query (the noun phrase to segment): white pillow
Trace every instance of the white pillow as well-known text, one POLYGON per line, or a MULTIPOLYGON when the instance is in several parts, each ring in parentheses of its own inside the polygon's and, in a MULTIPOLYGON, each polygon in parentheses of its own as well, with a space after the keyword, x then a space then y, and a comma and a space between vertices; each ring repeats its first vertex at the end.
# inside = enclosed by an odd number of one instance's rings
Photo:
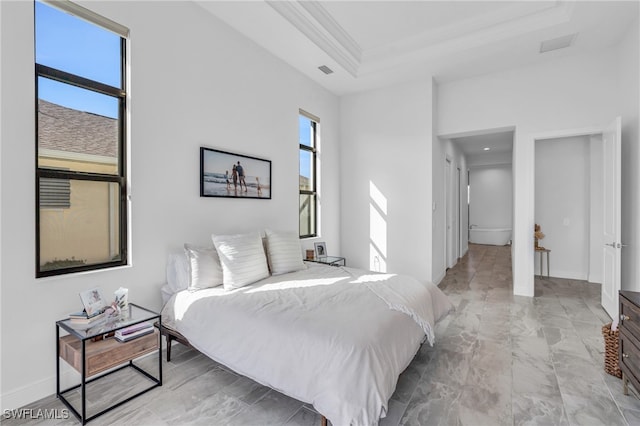
POLYGON ((190 277, 188 290, 193 291, 217 286, 223 284, 223 274, 218 255, 214 247, 199 247, 188 244, 184 244, 185 253, 188 261, 190 277))
POLYGON ((230 235, 213 235, 212 239, 218 253, 223 272, 223 285, 226 290, 230 290, 248 285, 269 276, 269 272, 265 254, 260 233, 230 235))
POLYGON ((294 232, 275 232, 268 229, 265 231, 267 242, 267 250, 270 269, 273 276, 305 269, 305 266, 302 257, 302 250, 298 233, 294 232))
POLYGON ((169 253, 167 260, 166 275, 167 283, 172 293, 176 293, 183 290, 187 289, 189 285, 189 271, 188 260, 183 250, 182 252, 176 253, 169 253))

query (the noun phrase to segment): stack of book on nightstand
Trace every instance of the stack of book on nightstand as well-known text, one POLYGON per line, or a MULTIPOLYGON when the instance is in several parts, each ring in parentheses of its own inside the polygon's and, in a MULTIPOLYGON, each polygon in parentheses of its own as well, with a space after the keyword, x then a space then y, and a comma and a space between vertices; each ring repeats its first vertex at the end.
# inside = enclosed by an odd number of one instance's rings
POLYGON ((152 323, 146 322, 141 323, 137 324, 115 331, 115 339, 121 342, 125 342, 150 333, 154 332, 154 327, 152 323))
POLYGON ((105 310, 101 310, 91 315, 87 315, 86 311, 78 312, 69 314, 69 318, 72 323, 77 324, 91 324, 105 318, 106 314, 105 310))

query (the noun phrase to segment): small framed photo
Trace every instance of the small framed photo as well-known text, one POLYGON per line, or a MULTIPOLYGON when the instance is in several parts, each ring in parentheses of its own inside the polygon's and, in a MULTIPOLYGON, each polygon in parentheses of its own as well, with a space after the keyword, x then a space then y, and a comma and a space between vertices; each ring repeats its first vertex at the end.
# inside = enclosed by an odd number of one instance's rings
POLYGON ((100 313, 107 307, 105 300, 99 288, 94 288, 80 293, 80 297, 84 307, 87 317, 90 317, 100 313))
POLYGON ((318 242, 314 243, 316 255, 317 258, 323 258, 327 256, 326 243, 324 242, 318 242))

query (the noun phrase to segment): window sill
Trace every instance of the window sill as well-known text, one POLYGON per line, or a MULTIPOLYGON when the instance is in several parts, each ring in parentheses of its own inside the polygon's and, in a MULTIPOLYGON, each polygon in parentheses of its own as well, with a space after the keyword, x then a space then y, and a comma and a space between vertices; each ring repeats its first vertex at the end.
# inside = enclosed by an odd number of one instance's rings
POLYGON ((97 269, 57 275, 41 277, 34 277, 39 282, 54 281, 68 278, 94 274, 114 271, 130 269, 134 266, 130 264, 125 265, 117 266, 107 268, 97 269))

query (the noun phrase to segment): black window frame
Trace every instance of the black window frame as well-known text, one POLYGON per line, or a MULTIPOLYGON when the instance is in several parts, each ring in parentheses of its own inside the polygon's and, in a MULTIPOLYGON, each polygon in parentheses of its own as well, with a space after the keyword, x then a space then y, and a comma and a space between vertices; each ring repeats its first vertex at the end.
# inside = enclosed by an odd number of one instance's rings
POLYGON ((309 195, 313 201, 313 205, 310 211, 314 213, 310 216, 310 226, 312 223, 314 232, 304 235, 300 234, 301 209, 298 213, 299 221, 299 235, 300 239, 311 238, 318 237, 318 196, 317 185, 318 181, 317 164, 317 138, 318 128, 320 121, 318 118, 302 110, 299 110, 299 116, 302 116, 310 120, 313 131, 313 135, 310 146, 299 143, 299 152, 303 151, 311 153, 312 163, 311 172, 312 190, 303 190, 299 188, 299 198, 304 195, 309 195))
MULTIPOLYGON (((61 275, 124 266, 128 264, 128 207, 127 146, 127 82, 126 77, 127 39, 118 33, 120 40, 120 60, 121 88, 116 87, 44 65, 35 62, 35 161, 36 245, 36 257, 35 272, 36 278, 61 275), (67 267, 50 270, 41 270, 40 247, 40 178, 114 183, 119 186, 119 249, 120 259, 97 263, 67 267), (40 167, 39 162, 39 95, 38 82, 41 77, 46 78, 116 98, 118 102, 118 174, 86 172, 40 167)), ((92 22, 92 24, 104 29, 100 24, 92 22)), ((74 16, 78 19, 84 19, 78 16, 74 16)), ((34 36, 34 50, 36 41, 34 36)))

